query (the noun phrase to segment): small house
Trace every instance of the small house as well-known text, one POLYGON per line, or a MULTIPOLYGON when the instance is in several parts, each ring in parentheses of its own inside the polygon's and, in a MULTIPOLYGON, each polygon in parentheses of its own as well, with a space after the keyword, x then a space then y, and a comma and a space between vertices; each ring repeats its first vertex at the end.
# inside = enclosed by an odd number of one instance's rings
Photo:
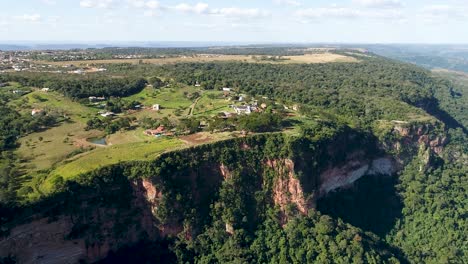
POLYGON ((149 136, 159 136, 164 135, 166 131, 164 126, 159 126, 157 129, 153 129, 145 130, 144 133, 145 134, 149 136))
POLYGON ((201 87, 201 84, 197 81, 195 85, 195 87, 201 87))
POLYGON ((91 96, 88 98, 90 102, 103 101, 106 99, 104 96, 101 97, 91 96))
POLYGON ((34 109, 31 111, 31 115, 33 116, 37 114, 41 113, 44 111, 41 109, 34 109))
POLYGON ((106 117, 113 116, 116 114, 112 112, 104 112, 106 113, 102 113, 101 116, 106 117))
POLYGON ((160 109, 160 105, 159 104, 155 104, 152 106, 152 110, 155 111, 159 111, 160 109))
POLYGON ((47 92, 51 89, 49 88, 42 88, 41 91, 43 92, 47 92))
POLYGON ((234 110, 235 110, 237 114, 251 114, 252 111, 250 106, 234 106, 234 110))
POLYGON ((225 87, 221 89, 225 92, 231 92, 231 88, 230 88, 225 87))

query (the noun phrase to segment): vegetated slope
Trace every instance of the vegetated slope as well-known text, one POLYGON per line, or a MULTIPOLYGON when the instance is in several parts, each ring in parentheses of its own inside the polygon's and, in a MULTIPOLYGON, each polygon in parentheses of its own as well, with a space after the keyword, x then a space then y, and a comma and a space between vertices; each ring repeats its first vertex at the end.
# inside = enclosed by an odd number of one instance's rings
MULTIPOLYGON (((68 252, 75 252, 75 257, 87 260, 96 260, 106 255, 109 251, 140 241, 162 250, 158 245, 164 242, 172 244, 169 259, 176 257, 181 262, 227 262, 234 261, 262 263, 266 260, 300 263, 323 260, 350 262, 354 259, 368 261, 398 261, 391 248, 374 235, 319 214, 313 208, 314 200, 325 193, 322 187, 333 188, 348 184, 346 177, 333 181, 332 176, 322 176, 334 166, 365 167, 361 173, 378 169, 370 165, 384 153, 377 150, 372 137, 354 132, 350 129, 342 126, 338 128, 326 125, 328 133, 317 139, 309 139, 307 135, 300 138, 288 138, 282 134, 269 134, 237 139, 165 154, 151 162, 122 163, 87 174, 75 182, 57 183, 57 194, 32 207, 34 217, 26 220, 18 214, 14 222, 2 226, 10 228, 10 238, 0 242, 1 254, 14 253, 20 261, 35 259, 24 242, 43 248, 43 258, 53 260, 68 252), (24 241, 17 235, 44 232, 44 219, 47 215, 57 220, 48 224, 59 236, 24 241), (283 237, 284 245, 276 243, 276 236, 283 237), (280 227, 289 221, 285 230, 280 227), (302 239, 296 236, 301 229, 302 239), (14 239, 18 242, 14 244, 8 243, 14 239), (293 256, 287 251, 297 251, 293 256)), ((24 217, 32 213, 24 210, 24 217)))
POLYGON ((62 93, 66 96, 73 98, 83 98, 91 96, 128 96, 139 92, 146 86, 146 81, 142 78, 134 78, 130 77, 120 78, 108 76, 104 76, 96 75, 89 77, 65 74, 47 73, 26 73, 18 74, 12 73, 10 74, 0 76, 0 82, 14 81, 20 83, 24 86, 29 86, 43 88, 51 88, 51 89, 62 93))
POLYGON ((461 124, 462 124, 465 129, 468 128, 468 117, 467 113, 468 109, 468 74, 457 72, 442 70, 436 70, 438 71, 433 71, 433 75, 438 78, 440 83, 435 90, 434 96, 439 100, 440 104, 440 108, 444 110, 451 116, 461 124))
MULTIPOLYGON (((462 262, 466 257, 466 187, 466 134, 457 123, 450 123, 450 111, 444 113, 435 91, 442 87, 425 71, 410 65, 378 60, 369 60, 359 64, 319 65, 255 65, 232 63, 155 66, 145 65, 124 67, 129 73, 138 75, 140 71, 176 79, 189 84, 199 81, 208 88, 226 86, 242 87, 251 93, 265 95, 280 100, 302 102, 303 114, 339 122, 324 122, 304 127, 301 137, 289 139, 280 134, 243 138, 166 154, 152 162, 122 163, 84 175, 75 182, 57 182, 57 193, 43 202, 31 206, 40 224, 45 214, 53 217, 67 239, 63 240, 61 236, 50 239, 48 257, 55 257, 54 252, 79 252, 75 256, 91 260, 100 259, 111 250, 124 249, 110 256, 109 263, 135 252, 156 262, 234 262, 302 263, 315 261, 332 262, 431 262, 435 263, 462 262), (376 184, 370 175, 386 177, 396 171, 402 171, 381 201, 403 198, 386 210, 373 205, 367 215, 375 218, 365 222, 349 213, 342 219, 358 227, 352 227, 338 219, 344 211, 326 211, 320 208, 333 198, 340 202, 343 187, 349 188, 345 195, 352 198, 349 204, 362 210, 369 204, 355 192, 361 190, 366 192, 376 184), (424 109, 445 121, 447 126, 427 115, 424 109), (318 208, 333 217, 323 216, 315 210, 317 202, 318 208), (139 241, 143 249, 127 246, 139 241), (353 128, 346 127, 342 122, 351 124, 353 128)), ((13 235, 28 227, 36 233, 35 226, 9 220, 6 225, 13 235)))
POLYGON ((434 115, 440 115, 438 107, 435 103, 432 90, 435 83, 426 70, 408 64, 400 63, 378 58, 370 57, 359 63, 334 63, 307 65, 287 65, 232 63, 193 63, 157 66, 149 65, 129 65, 116 68, 108 67, 110 72, 117 72, 125 71, 136 74, 152 74, 172 79, 192 86, 198 81, 205 89, 219 89, 223 87, 234 87, 253 95, 260 95, 291 102, 301 103, 308 107, 334 113, 346 118, 348 122, 364 125, 378 119, 394 120, 409 119, 421 113, 420 109, 431 110, 434 115), (413 105, 419 108, 408 108, 407 104, 413 105))

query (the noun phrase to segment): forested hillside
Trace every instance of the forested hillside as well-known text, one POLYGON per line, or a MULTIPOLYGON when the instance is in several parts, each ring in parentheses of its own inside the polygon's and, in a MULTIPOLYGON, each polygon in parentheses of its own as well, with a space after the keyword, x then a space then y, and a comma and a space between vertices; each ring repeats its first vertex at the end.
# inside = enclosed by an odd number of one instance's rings
POLYGON ((17 186, 10 184, 9 170, 18 169, 10 150, 15 148, 19 137, 54 125, 48 114, 36 120, 4 106, 0 119, 3 157, 9 157, 1 176, 2 192, 0 199, 3 216, 1 220, 3 237, 0 241, 0 253, 22 252, 21 246, 9 244, 8 236, 37 228, 36 224, 46 222, 61 235, 49 238, 51 250, 75 250, 83 261, 154 263, 463 263, 467 257, 468 151, 466 105, 466 83, 460 79, 447 79, 416 66, 373 56, 361 57, 357 63, 291 64, 227 62, 205 63, 179 63, 164 65, 140 64, 108 64, 107 73, 71 77, 66 75, 17 73, 0 76, 0 82, 15 81, 28 86, 49 87, 66 96, 75 99, 91 96, 125 97, 141 91, 147 83, 156 80, 172 85, 180 83, 192 88, 198 83, 206 92, 229 87, 247 96, 258 96, 277 106, 261 117, 270 117, 279 128, 279 109, 294 104, 301 118, 287 120, 298 128, 296 132, 261 133, 267 130, 252 130, 255 134, 165 153, 146 161, 122 161, 80 175, 70 180, 49 170, 42 171, 41 177, 52 182, 52 191, 29 204, 26 193, 17 193, 17 186))

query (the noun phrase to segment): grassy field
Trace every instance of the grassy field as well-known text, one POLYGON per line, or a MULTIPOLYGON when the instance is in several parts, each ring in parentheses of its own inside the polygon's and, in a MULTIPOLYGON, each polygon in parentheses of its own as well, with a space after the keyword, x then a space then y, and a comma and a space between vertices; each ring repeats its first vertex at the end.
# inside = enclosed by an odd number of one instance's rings
POLYGON ((89 131, 85 131, 85 121, 91 117, 96 115, 97 110, 82 105, 54 92, 45 93, 40 91, 35 91, 9 103, 25 115, 30 114, 31 109, 35 108, 61 112, 70 118, 70 121, 60 123, 55 127, 50 128, 44 131, 34 133, 24 137, 19 140, 20 146, 16 152, 26 161, 24 164, 29 171, 35 171, 48 169, 71 153, 76 150, 86 142, 86 138, 102 136, 103 132, 93 130, 89 131))
POLYGON ((184 147, 184 144, 181 140, 172 138, 163 138, 148 142, 133 143, 114 145, 109 147, 99 148, 75 157, 70 160, 68 160, 51 172, 50 176, 44 183, 42 187, 44 192, 50 191, 51 184, 54 178, 61 176, 66 180, 87 172, 92 171, 101 167, 119 163, 123 161, 148 160, 152 160, 164 152, 184 147))
POLYGON ((59 65, 59 66, 72 64, 78 66, 98 65, 116 63, 126 63, 137 64, 141 61, 142 63, 157 64, 165 64, 189 62, 206 62, 229 61, 238 61, 253 63, 278 63, 282 64, 289 63, 320 63, 343 62, 358 62, 358 60, 354 58, 329 52, 322 52, 316 53, 295 56, 284 56, 288 60, 272 61, 260 61, 249 55, 224 55, 204 54, 200 54, 193 56, 187 56, 171 58, 143 59, 120 59, 76 61, 50 62, 40 61, 41 64, 59 65))
POLYGON ((85 124, 74 122, 76 123, 66 123, 56 127, 51 128, 42 132, 34 133, 20 139, 20 147, 18 148, 16 153, 26 160, 24 164, 28 169, 30 171, 35 171, 48 169, 58 162, 62 161, 64 159, 71 153, 79 148, 77 142, 81 141, 87 138, 102 136, 103 132, 94 130, 88 131, 84 131, 85 124))
POLYGON ((325 53, 308 54, 301 56, 285 56, 285 58, 289 59, 290 64, 291 63, 325 63, 346 62, 360 62, 356 58, 327 52, 325 53))
POLYGON ((21 97, 20 99, 12 101, 10 104, 17 108, 21 112, 30 112, 34 108, 58 111, 68 116, 75 121, 79 121, 83 122, 96 115, 98 111, 97 110, 83 105, 79 103, 75 102, 68 98, 56 92, 48 92, 34 91, 30 93, 21 97))
POLYGON ((225 98, 223 98, 223 91, 205 91, 200 99, 195 106, 193 114, 196 115, 214 115, 222 111, 233 112, 233 108, 229 108, 229 104, 234 103, 229 101, 225 98))
POLYGON ((154 104, 160 104, 162 108, 176 109, 181 108, 188 108, 193 102, 184 94, 189 94, 198 91, 197 87, 183 86, 178 86, 174 87, 170 87, 158 89, 155 89, 151 87, 147 87, 141 91, 141 92, 126 98, 126 100, 135 100, 140 102, 146 106, 151 106, 154 104))

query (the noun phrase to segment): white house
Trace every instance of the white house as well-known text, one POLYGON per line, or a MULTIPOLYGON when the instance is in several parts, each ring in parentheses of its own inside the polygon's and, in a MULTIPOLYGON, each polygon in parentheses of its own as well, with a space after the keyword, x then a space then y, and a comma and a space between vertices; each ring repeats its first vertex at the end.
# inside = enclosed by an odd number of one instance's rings
POLYGON ((160 109, 160 105, 159 104, 155 104, 152 106, 152 110, 157 111, 161 110, 160 109))
POLYGON ((237 114, 251 114, 252 111, 250 106, 234 106, 234 110, 235 110, 237 114))
POLYGON ((47 92, 51 89, 49 88, 42 88, 41 91, 43 92, 47 92))
POLYGON ((106 113, 102 113, 101 116, 106 117, 112 116, 116 114, 112 112, 104 112, 106 113))
POLYGON ((226 92, 231 92, 231 88, 230 88, 225 87, 221 89, 226 92))
POLYGON ((90 96, 89 99, 90 102, 101 101, 103 101, 107 98, 103 97, 90 96))
POLYGON ((32 116, 33 114, 33 116, 42 112, 44 111, 40 109, 33 109, 31 113, 32 116))

